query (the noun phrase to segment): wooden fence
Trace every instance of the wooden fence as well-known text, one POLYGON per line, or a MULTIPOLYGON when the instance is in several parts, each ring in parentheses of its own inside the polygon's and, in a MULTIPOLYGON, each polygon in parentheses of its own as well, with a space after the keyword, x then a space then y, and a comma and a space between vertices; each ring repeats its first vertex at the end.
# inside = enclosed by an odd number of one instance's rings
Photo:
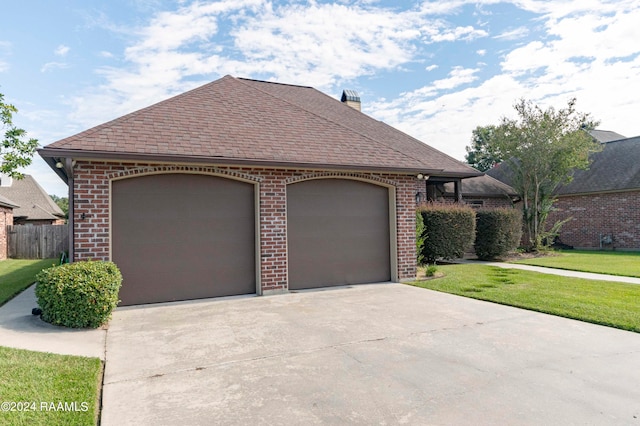
POLYGON ((31 259, 38 259, 55 258, 60 256, 61 252, 69 250, 69 229, 68 225, 15 225, 13 226, 7 226, 8 246, 8 257, 12 258, 31 259))

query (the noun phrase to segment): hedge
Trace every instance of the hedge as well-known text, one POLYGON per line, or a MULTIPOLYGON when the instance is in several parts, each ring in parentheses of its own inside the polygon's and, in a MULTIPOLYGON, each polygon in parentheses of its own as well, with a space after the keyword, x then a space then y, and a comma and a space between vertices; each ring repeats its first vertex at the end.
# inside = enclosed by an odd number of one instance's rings
POLYGON ((422 233, 417 233, 417 247, 422 247, 422 251, 418 255, 418 259, 422 259, 428 263, 433 263, 439 259, 450 259, 462 257, 467 249, 473 246, 475 235, 475 211, 469 207, 458 205, 425 204, 418 208, 417 213, 421 217, 424 228, 422 233))
POLYGON ((476 215, 476 229, 475 250, 477 257, 481 260, 491 260, 503 257, 509 253, 514 251, 519 245, 522 233, 522 212, 516 209, 505 209, 483 210, 478 211, 476 215))
POLYGON ((118 302, 118 294, 122 280, 121 274, 115 263, 103 261, 82 261, 53 267, 46 269, 37 274, 36 294, 42 313, 42 319, 52 324, 75 328, 96 328, 107 322, 118 302))

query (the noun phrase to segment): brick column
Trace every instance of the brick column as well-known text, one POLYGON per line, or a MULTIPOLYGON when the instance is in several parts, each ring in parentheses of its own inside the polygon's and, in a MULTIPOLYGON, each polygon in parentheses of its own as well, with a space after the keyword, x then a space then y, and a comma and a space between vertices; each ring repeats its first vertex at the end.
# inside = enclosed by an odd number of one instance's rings
POLYGON ((261 285, 263 294, 282 292, 288 290, 287 273, 287 249, 286 206, 286 188, 283 173, 273 172, 264 175, 260 187, 260 229, 261 285))

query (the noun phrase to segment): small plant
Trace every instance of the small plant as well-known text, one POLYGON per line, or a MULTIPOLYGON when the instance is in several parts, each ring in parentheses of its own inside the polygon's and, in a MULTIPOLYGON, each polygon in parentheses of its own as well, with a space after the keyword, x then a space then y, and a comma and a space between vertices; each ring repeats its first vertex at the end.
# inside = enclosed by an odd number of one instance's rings
POLYGON ((83 261, 54 267, 42 270, 36 277, 37 281, 36 292, 38 303, 42 311, 42 319, 52 324, 75 328, 96 328, 107 322, 118 302, 118 294, 122 280, 121 274, 115 263, 103 261, 83 261))
POLYGON ((425 271, 425 276, 427 277, 431 277, 435 276, 438 270, 438 269, 436 265, 428 265, 425 271))

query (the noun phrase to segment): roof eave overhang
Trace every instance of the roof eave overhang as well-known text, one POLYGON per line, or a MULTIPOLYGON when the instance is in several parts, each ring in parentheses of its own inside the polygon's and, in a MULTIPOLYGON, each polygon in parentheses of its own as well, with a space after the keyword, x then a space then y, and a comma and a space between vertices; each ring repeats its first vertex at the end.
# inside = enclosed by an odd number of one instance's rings
POLYGON ((320 169, 377 172, 404 174, 423 174, 432 176, 462 178, 481 176, 482 172, 467 172, 449 171, 442 169, 432 169, 416 167, 391 167, 387 166, 311 163, 286 161, 253 159, 245 159, 222 157, 213 157, 178 155, 162 154, 130 153, 103 151, 93 151, 53 148, 44 148, 38 150, 39 154, 56 173, 67 183, 68 178, 64 169, 56 167, 56 163, 62 158, 85 159, 109 161, 137 161, 171 163, 185 163, 223 165, 248 166, 254 167, 320 169))

